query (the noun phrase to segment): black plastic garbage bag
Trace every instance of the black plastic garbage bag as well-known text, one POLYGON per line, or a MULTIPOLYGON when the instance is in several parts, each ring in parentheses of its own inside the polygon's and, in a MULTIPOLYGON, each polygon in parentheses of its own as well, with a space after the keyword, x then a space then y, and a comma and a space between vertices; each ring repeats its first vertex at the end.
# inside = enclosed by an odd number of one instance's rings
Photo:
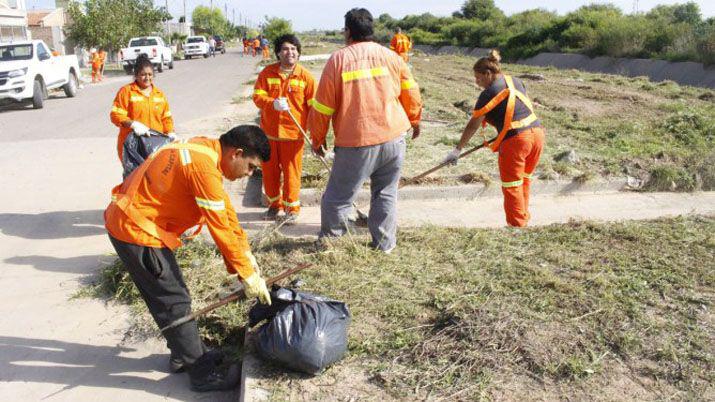
POLYGON ((249 326, 253 326, 264 320, 269 320, 259 328, 254 339, 257 352, 261 357, 288 368, 310 374, 319 374, 328 366, 342 358, 347 350, 347 331, 350 321, 350 313, 345 303, 285 288, 274 288, 271 293, 272 305, 268 306, 258 304, 249 311, 249 326))
POLYGON ((138 136, 132 132, 125 140, 123 146, 123 155, 122 160, 123 170, 123 179, 127 177, 153 153, 160 148, 172 141, 170 138, 157 131, 150 130, 148 136, 138 136))

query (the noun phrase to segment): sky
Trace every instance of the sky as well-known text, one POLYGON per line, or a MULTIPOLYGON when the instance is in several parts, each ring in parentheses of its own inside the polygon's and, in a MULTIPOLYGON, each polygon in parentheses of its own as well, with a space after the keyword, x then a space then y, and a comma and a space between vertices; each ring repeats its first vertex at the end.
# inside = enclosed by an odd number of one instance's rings
MULTIPOLYGON (((338 29, 342 27, 345 12, 354 7, 365 7, 376 17, 386 12, 397 19, 409 14, 421 14, 427 12, 440 16, 449 16, 453 12, 459 10, 465 0, 424 0, 412 1, 396 0, 392 1, 380 0, 353 1, 331 0, 263 0, 251 2, 244 0, 154 0, 158 6, 163 6, 168 2, 169 12, 177 18, 182 15, 184 2, 190 19, 191 12, 195 6, 201 5, 225 8, 229 20, 235 17, 235 23, 255 26, 263 20, 264 16, 279 17, 292 21, 293 28, 297 31, 316 29, 338 29)), ((508 15, 538 7, 564 14, 591 3, 611 3, 621 8, 625 13, 633 12, 635 0, 589 1, 565 0, 553 0, 538 6, 534 2, 521 0, 495 0, 496 5, 508 15)), ((637 0, 639 12, 646 12, 656 5, 685 3, 685 0, 637 0)), ((704 18, 715 17, 715 1, 695 0, 700 7, 704 18)), ((26 0, 27 9, 46 9, 55 7, 55 0, 26 0)))

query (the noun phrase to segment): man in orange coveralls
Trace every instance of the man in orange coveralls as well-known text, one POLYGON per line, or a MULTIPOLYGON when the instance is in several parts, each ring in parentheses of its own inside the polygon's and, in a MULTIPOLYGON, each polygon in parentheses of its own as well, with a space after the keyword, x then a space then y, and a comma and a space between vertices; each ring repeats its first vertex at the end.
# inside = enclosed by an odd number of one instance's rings
POLYGON ((422 104, 419 89, 403 59, 393 52, 372 41, 374 19, 368 10, 355 8, 345 15, 344 36, 347 46, 333 53, 323 71, 308 119, 314 153, 321 154, 331 119, 335 136, 335 157, 328 184, 321 202, 321 238, 346 234, 353 202, 364 181, 370 178, 371 200, 368 223, 372 238, 372 248, 388 253, 396 246, 397 217, 396 212, 398 183, 406 149, 405 135, 409 128, 413 129, 413 139, 419 135, 422 104))
POLYGON ((404 34, 402 32, 401 28, 398 27, 395 34, 392 39, 390 45, 390 49, 396 52, 406 63, 409 59, 408 52, 412 48, 412 44, 409 38, 404 34))
MULTIPOLYGON (((228 271, 237 275, 243 283, 247 298, 258 297, 260 302, 270 304, 270 295, 252 254, 245 233, 240 226, 229 198, 223 187, 222 177, 232 181, 252 174, 261 162, 270 159, 270 150, 266 136, 258 126, 243 125, 235 127, 217 139, 198 137, 182 142, 175 142, 165 146, 153 154, 120 185, 112 189, 112 201, 105 211, 105 224, 111 242, 138 289, 157 325, 161 328, 191 313, 191 299, 174 253, 181 244, 180 235, 195 225, 206 225, 223 257, 228 271)), ((206 350, 200 338, 196 322, 193 320, 162 332, 171 351, 170 366, 171 372, 188 371, 192 390, 199 391, 227 390, 234 388, 240 377, 238 367, 234 363, 226 372, 218 368, 222 358, 220 353, 206 350)))
POLYGON ((258 76, 254 89, 253 101, 261 111, 261 127, 266 133, 269 139, 272 158, 262 165, 264 190, 270 204, 266 216, 267 220, 279 219, 279 212, 284 209, 286 223, 292 223, 296 220, 300 210, 300 191, 304 140, 299 129, 288 113, 293 115, 302 127, 306 127, 309 106, 312 102, 315 89, 315 79, 309 71, 298 64, 302 45, 294 34, 285 34, 275 40, 274 47, 279 62, 265 67, 258 76), (281 173, 283 177, 283 186, 281 194, 281 173))

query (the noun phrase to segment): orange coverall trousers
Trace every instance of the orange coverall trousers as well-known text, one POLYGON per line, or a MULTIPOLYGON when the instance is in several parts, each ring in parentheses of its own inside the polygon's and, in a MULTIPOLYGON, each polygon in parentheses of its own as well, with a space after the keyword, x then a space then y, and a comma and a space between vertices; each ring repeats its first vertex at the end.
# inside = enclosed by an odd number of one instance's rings
POLYGON ((262 49, 262 54, 263 60, 266 60, 270 58, 269 48, 268 46, 264 46, 262 49))
POLYGON ((529 202, 529 192, 532 175, 539 161, 545 141, 545 133, 543 127, 536 127, 519 133, 519 134, 504 141, 499 148, 498 164, 502 183, 502 189, 504 196, 504 208, 506 215, 506 221, 509 226, 522 227, 526 226, 530 218, 528 210, 529 202))
POLYGON ((264 190, 269 202, 269 208, 283 209, 287 212, 299 213, 300 209, 300 195, 302 164, 304 142, 302 138, 300 140, 290 141, 281 141, 269 140, 271 155, 269 161, 262 164, 264 190), (283 179, 282 192, 281 191, 281 174, 283 179))

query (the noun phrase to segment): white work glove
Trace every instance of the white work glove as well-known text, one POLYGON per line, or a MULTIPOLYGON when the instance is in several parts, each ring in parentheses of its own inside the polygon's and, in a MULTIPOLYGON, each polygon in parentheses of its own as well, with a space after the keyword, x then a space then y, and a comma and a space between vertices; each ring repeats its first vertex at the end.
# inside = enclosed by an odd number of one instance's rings
POLYGON ((443 160, 442 163, 449 163, 453 165, 457 165, 458 160, 461 153, 461 150, 455 148, 449 152, 443 160))
POLYGON ((130 126, 130 127, 136 135, 143 136, 148 136, 149 134, 149 128, 143 124, 137 121, 133 121, 130 126))
POLYGON ((257 271, 252 274, 243 281, 244 291, 246 298, 250 299, 258 297, 260 303, 264 304, 271 305, 271 298, 265 280, 261 278, 257 271))
POLYGON ((275 110, 280 111, 289 111, 290 109, 287 99, 287 98, 282 97, 280 98, 276 98, 273 102, 273 106, 275 110))
POLYGON ((175 141, 177 138, 176 134, 175 132, 171 132, 166 135, 171 141, 175 141))

